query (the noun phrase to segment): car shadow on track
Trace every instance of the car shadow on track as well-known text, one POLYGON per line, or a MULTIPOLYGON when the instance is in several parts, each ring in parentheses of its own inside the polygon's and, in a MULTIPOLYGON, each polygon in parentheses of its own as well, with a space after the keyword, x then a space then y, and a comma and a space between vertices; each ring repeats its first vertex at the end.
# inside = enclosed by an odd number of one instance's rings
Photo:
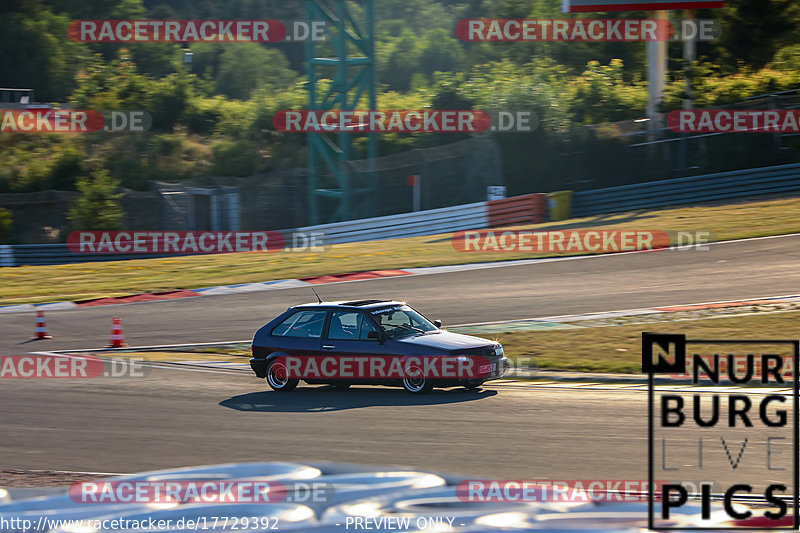
POLYGON ((356 387, 343 391, 336 390, 328 386, 300 387, 294 391, 288 392, 260 391, 235 396, 220 402, 221 406, 240 411, 312 413, 353 409, 377 406, 393 406, 438 405, 467 402, 491 397, 497 395, 497 391, 484 389, 470 391, 462 388, 444 389, 436 389, 426 394, 412 394, 400 389, 373 387, 356 387))

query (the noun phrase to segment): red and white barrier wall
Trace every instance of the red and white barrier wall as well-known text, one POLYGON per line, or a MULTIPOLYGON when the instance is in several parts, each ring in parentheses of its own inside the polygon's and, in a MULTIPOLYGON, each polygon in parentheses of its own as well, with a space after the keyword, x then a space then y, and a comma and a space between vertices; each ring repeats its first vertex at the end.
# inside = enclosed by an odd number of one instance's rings
POLYGON ((546 195, 537 193, 503 199, 408 213, 299 228, 295 231, 307 233, 323 233, 325 245, 400 238, 429 235, 475 229, 479 229, 544 222, 546 215, 546 195))

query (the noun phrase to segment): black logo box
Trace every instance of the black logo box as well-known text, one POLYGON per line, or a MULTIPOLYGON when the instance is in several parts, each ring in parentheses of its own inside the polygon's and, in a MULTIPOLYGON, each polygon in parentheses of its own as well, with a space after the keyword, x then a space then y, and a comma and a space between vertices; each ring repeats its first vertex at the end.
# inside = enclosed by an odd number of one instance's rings
MULTIPOLYGON (((655 392, 654 385, 654 374, 676 374, 685 372, 687 345, 692 344, 698 345, 753 344, 778 345, 788 345, 792 347, 793 357, 793 479, 794 483, 793 506, 793 526, 770 527, 773 530, 800 530, 800 447, 800 411, 800 384, 798 363, 800 363, 800 340, 764 339, 730 339, 718 340, 698 339, 688 340, 684 334, 670 334, 642 333, 642 371, 648 375, 648 528, 654 530, 654 447, 653 443, 654 429, 653 409, 655 392), (670 361, 660 357, 654 364, 653 357, 655 345, 667 354, 670 346, 674 346, 674 360, 670 361)), ((699 527, 659 527, 657 531, 716 530, 763 530, 763 528, 745 527, 726 527, 710 526, 709 528, 699 527)))

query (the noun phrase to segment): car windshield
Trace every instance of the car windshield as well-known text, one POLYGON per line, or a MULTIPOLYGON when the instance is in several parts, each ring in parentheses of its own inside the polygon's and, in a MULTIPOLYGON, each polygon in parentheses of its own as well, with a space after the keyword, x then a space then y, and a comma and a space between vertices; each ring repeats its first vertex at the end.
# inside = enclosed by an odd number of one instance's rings
POLYGON ((410 307, 404 305, 373 311, 373 315, 386 333, 393 338, 413 334, 418 334, 438 330, 438 328, 416 311, 410 307))

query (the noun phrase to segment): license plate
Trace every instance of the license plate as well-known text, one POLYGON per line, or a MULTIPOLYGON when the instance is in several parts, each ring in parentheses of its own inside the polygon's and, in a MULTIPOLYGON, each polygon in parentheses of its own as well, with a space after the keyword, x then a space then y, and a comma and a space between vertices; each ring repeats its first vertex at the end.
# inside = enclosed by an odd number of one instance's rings
POLYGON ((497 367, 496 363, 492 363, 492 364, 483 365, 479 367, 479 374, 491 373, 495 372, 497 367))

